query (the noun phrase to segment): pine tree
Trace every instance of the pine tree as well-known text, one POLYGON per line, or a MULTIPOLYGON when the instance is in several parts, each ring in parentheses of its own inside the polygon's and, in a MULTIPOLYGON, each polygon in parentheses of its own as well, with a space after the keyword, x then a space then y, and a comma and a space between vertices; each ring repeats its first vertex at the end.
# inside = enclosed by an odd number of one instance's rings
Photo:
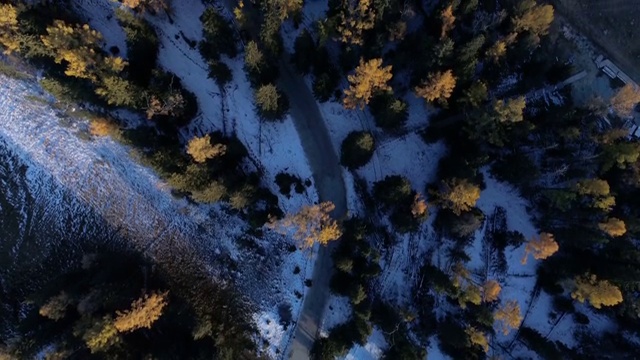
POLYGON ((0 4, 0 42, 5 48, 4 54, 9 54, 20 49, 20 45, 18 34, 18 18, 17 20, 18 13, 17 9, 11 4, 0 4))
POLYGON ((454 214, 459 215, 463 212, 468 211, 475 205, 480 196, 481 191, 479 187, 471 183, 464 179, 453 178, 442 182, 438 193, 435 194, 438 202, 443 208, 450 209, 454 214))
POLYGON ((473 108, 477 108, 485 102, 488 98, 488 90, 486 84, 481 81, 475 81, 469 88, 463 92, 464 97, 460 100, 464 103, 467 104, 473 108))
POLYGON ((487 302, 492 302, 497 300, 499 296, 501 291, 501 287, 497 281, 493 280, 487 280, 483 286, 483 293, 484 301, 487 302))
POLYGON ((608 235, 612 237, 620 237, 626 233, 626 227, 624 221, 613 217, 608 219, 604 222, 598 224, 599 229, 606 233, 608 235))
POLYGON ((465 330, 466 335, 467 334, 469 342, 473 345, 481 347, 485 353, 489 351, 489 346, 487 338, 483 332, 479 330, 472 326, 468 326, 465 330))
POLYGON ((116 106, 134 106, 140 102, 140 90, 127 80, 119 76, 109 76, 102 79, 100 86, 96 88, 95 93, 107 101, 108 104, 116 106))
POLYGON ((432 102, 437 100, 444 101, 450 97, 456 85, 456 79, 450 69, 444 72, 438 72, 429 74, 426 80, 419 86, 415 88, 416 95, 423 98, 427 101, 432 102))
POLYGON ((487 58, 491 60, 496 63, 502 58, 506 55, 507 49, 507 45, 506 41, 502 40, 497 40, 492 46, 488 48, 485 54, 487 58))
POLYGON ((216 181, 211 181, 204 189, 192 192, 191 197, 194 201, 202 203, 214 203, 220 201, 227 196, 228 189, 222 182, 216 181))
POLYGON ((610 103, 614 111, 619 115, 623 117, 626 117, 631 115, 634 108, 640 101, 640 88, 631 84, 626 84, 611 98, 610 103))
POLYGON ((539 235, 538 239, 534 237, 525 245, 525 252, 521 262, 526 265, 528 255, 532 254, 535 260, 542 260, 548 258, 559 250, 559 246, 554 239, 553 235, 549 233, 544 232, 539 235))
POLYGON ((392 66, 388 66, 382 67, 382 59, 378 58, 365 62, 362 58, 356 70, 355 74, 348 76, 350 87, 344 91, 345 97, 343 103, 345 108, 350 109, 354 109, 357 107, 364 108, 365 105, 368 104, 371 98, 376 92, 388 91, 392 88, 386 83, 392 79, 392 66))
POLYGON ((168 292, 159 293, 155 292, 148 295, 148 294, 133 302, 130 309, 123 312, 118 311, 117 316, 114 322, 114 326, 118 332, 130 332, 141 328, 145 328, 149 329, 155 321, 159 319, 163 312, 163 310, 167 304, 167 298, 168 292))
POLYGON ((370 0, 343 0, 342 10, 339 16, 340 22, 337 27, 338 31, 340 34, 340 40, 344 43, 355 45, 362 45, 363 41, 362 37, 364 32, 373 28, 375 24, 375 13, 370 0))
POLYGON ((440 14, 440 18, 442 22, 441 33, 440 39, 444 39, 447 35, 454 27, 455 22, 456 18, 453 14, 453 6, 449 4, 440 14))
POLYGON ((621 141, 620 142, 609 144, 605 146, 601 155, 602 167, 602 172, 608 171, 615 166, 621 169, 623 169, 635 163, 640 159, 640 143, 637 142, 621 141))
POLYGON ((211 138, 209 134, 202 137, 195 137, 190 140, 187 146, 187 153, 192 156, 195 162, 202 163, 209 159, 212 159, 224 155, 226 151, 226 146, 222 144, 211 144, 211 138))
POLYGON ((303 248, 310 248, 316 243, 322 245, 326 245, 331 241, 339 239, 342 233, 337 222, 330 217, 330 212, 334 210, 335 206, 332 202, 324 202, 317 205, 303 206, 299 212, 295 214, 287 214, 283 219, 279 220, 271 218, 267 226, 272 229, 284 235, 293 232, 293 239, 300 241, 303 248))
POLYGON ((594 308, 599 309, 603 306, 612 306, 621 303, 623 300, 622 294, 619 288, 606 280, 598 280, 596 275, 584 274, 586 275, 574 278, 575 286, 571 294, 572 298, 580 302, 588 301, 594 308))
POLYGON ((508 335, 511 330, 517 328, 520 324, 522 320, 521 311, 518 302, 514 300, 510 300, 495 312, 494 317, 495 321, 499 324, 502 331, 504 335, 508 335))

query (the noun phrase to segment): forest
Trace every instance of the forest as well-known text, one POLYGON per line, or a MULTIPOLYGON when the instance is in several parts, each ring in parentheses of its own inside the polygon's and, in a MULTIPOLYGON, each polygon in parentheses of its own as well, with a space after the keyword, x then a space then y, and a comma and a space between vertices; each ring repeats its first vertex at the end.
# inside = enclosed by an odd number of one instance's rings
MULTIPOLYGON (((338 161, 353 180, 355 192, 364 210, 333 218, 334 203, 316 200, 290 212, 281 199, 314 186, 310 181, 282 171, 275 176, 275 186, 266 182, 263 167, 236 133, 219 131, 184 138, 181 133, 200 113, 202 103, 177 76, 159 63, 159 30, 150 19, 161 18, 171 23, 176 0, 113 0, 114 14, 126 38, 126 49, 104 47, 103 35, 84 21, 70 0, 50 1, 0 0, 0 75, 19 77, 21 72, 38 73, 39 86, 54 97, 60 109, 81 105, 76 115, 89 119, 89 137, 108 137, 130 148, 132 155, 170 186, 173 195, 195 204, 217 204, 249 224, 248 236, 258 239, 270 231, 293 238, 293 250, 329 245, 332 260, 331 293, 349 299, 350 316, 315 341, 311 354, 314 359, 342 358, 355 346, 364 346, 376 328, 385 336, 384 359, 425 359, 431 341, 436 341, 441 352, 454 359, 511 358, 514 342, 545 359, 640 358, 640 141, 629 134, 630 120, 639 116, 640 87, 611 80, 613 96, 577 102, 562 83, 578 71, 563 55, 554 5, 535 0, 328 0, 321 19, 310 22, 303 10, 310 0, 238 0, 227 18, 216 1, 203 0, 201 40, 183 38, 207 63, 208 80, 226 92, 236 80, 228 63, 240 61, 252 90, 255 110, 261 124, 284 124, 295 100, 282 89, 282 72, 290 65, 300 77, 305 77, 318 104, 338 103, 345 112, 368 114, 374 126, 352 131, 339 140, 338 161), (444 143, 446 154, 437 160, 436 179, 423 186, 402 172, 369 182, 362 170, 373 163, 383 142, 404 137, 416 132, 424 144, 444 143), (533 265, 532 294, 549 296, 554 319, 571 318, 579 329, 572 347, 522 323, 529 313, 523 304, 502 294, 514 265, 533 265), (385 258, 403 237, 417 238, 421 247, 431 241, 439 254, 426 253, 411 264, 418 279, 408 285, 404 303, 382 295, 379 282, 389 263, 385 258), (487 213, 478 205, 491 177, 514 188, 522 196, 537 232, 533 237, 509 228, 509 214, 503 207, 487 213), (406 97, 415 96, 430 112, 418 125, 408 124, 412 108, 406 97), (485 272, 472 267, 477 235, 482 234, 485 272), (588 331, 596 315, 615 324, 615 332, 588 331), (534 95, 552 86, 563 99, 552 103, 534 95), (285 28, 300 33, 288 47, 285 28), (424 237, 426 229, 432 230, 438 239, 424 237), (513 261, 514 248, 524 255, 513 261)), ((249 359, 266 357, 249 316, 254 305, 226 279, 211 281, 202 257, 188 253, 154 260, 122 241, 94 239, 85 246, 41 255, 45 273, 18 276, 20 265, 2 271, 0 358, 110 358, 196 358, 249 359)))

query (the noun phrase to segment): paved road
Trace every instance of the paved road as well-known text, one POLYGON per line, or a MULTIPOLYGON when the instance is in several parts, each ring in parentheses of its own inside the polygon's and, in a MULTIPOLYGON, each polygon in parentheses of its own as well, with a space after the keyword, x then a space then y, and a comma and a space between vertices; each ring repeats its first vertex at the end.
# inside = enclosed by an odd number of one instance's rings
MULTIPOLYGON (((323 118, 319 110, 315 99, 303 80, 295 71, 289 63, 282 60, 279 67, 280 73, 279 86, 288 97, 291 105, 290 113, 312 171, 316 188, 319 194, 320 201, 332 201, 336 207, 333 213, 334 218, 339 219, 345 215, 347 210, 346 201, 346 192, 342 175, 342 170, 323 118)), ((293 339, 287 350, 285 359, 301 360, 310 358, 309 352, 314 342, 329 294, 329 282, 332 270, 332 266, 330 254, 332 247, 320 247, 315 260, 314 269, 312 278, 313 284, 306 294, 293 339)))

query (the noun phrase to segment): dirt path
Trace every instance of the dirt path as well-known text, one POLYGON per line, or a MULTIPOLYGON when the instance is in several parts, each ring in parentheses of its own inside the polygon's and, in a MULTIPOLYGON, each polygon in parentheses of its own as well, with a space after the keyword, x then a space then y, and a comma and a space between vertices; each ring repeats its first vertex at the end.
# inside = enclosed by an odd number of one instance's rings
MULTIPOLYGON (((320 113, 315 99, 301 77, 294 71, 289 63, 282 60, 279 67, 280 71, 279 85, 291 102, 291 114, 293 121, 312 171, 315 184, 321 201, 332 201, 336 207, 333 213, 334 218, 338 219, 344 216, 347 210, 346 201, 346 192, 342 175, 342 170, 323 118, 320 113)), ((332 247, 320 247, 315 262, 312 280, 313 284, 306 295, 292 341, 284 358, 298 360, 310 358, 309 352, 315 340, 329 294, 329 282, 332 271, 332 266, 330 254, 332 247)))

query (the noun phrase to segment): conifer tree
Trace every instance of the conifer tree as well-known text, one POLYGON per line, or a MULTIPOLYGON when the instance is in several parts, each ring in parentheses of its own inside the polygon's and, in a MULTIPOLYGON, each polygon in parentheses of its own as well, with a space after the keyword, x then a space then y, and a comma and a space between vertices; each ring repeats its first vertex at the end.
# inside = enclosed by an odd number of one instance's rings
POLYGON ((53 297, 46 303, 40 307, 39 312, 40 315, 56 321, 61 319, 65 317, 67 307, 71 304, 71 300, 68 295, 68 294, 63 291, 58 295, 53 297))
POLYGON ((18 31, 18 19, 17 21, 18 11, 12 4, 0 4, 0 44, 5 47, 4 54, 10 54, 11 52, 18 51, 20 47, 19 39, 17 35, 18 31))
POLYGON ((552 234, 544 232, 539 235, 538 239, 534 237, 525 245, 525 252, 521 262, 526 265, 528 255, 532 254, 535 260, 541 260, 546 259, 558 251, 559 247, 552 234))
POLYGON ((80 324, 85 326, 76 326, 75 331, 77 335, 82 337, 92 354, 106 351, 108 349, 121 343, 122 339, 115 326, 112 318, 108 315, 105 315, 102 320, 98 321, 88 318, 80 324), (84 328, 86 325, 86 331, 84 328))
POLYGON ((334 210, 335 206, 332 202, 324 202, 317 205, 303 206, 299 212, 294 214, 287 214, 283 219, 279 220, 271 218, 267 226, 272 229, 282 234, 288 234, 292 232, 295 240, 300 241, 303 248, 310 248, 316 243, 322 245, 326 245, 331 241, 339 239, 342 233, 338 224, 335 220, 330 217, 330 212, 334 210))
POLYGON ((611 98, 610 102, 613 109, 617 114, 623 117, 626 117, 630 115, 635 107, 640 101, 640 88, 629 83, 625 85, 611 98))
POLYGON ((497 281, 493 280, 487 280, 483 286, 483 297, 485 302, 492 302, 497 300, 499 296, 501 291, 501 287, 497 281))
POLYGON ((442 181, 439 191, 435 194, 437 198, 437 202, 444 208, 452 210, 454 214, 459 215, 465 211, 469 211, 476 203, 480 196, 481 191, 479 187, 464 179, 453 178, 446 181, 442 181))
POLYGON ((382 67, 382 59, 378 58, 365 62, 362 58, 356 70, 355 74, 348 76, 350 87, 344 91, 345 97, 343 101, 344 107, 348 109, 354 109, 357 107, 363 108, 370 100, 373 95, 377 92, 392 90, 387 83, 392 79, 391 66, 382 67))
POLYGON ((167 303, 167 298, 168 292, 159 293, 155 292, 150 294, 148 294, 133 302, 130 309, 123 312, 118 311, 117 316, 114 322, 114 326, 118 332, 130 332, 142 328, 150 328, 154 322, 160 318, 167 303))
POLYGON ((455 21, 456 19, 453 13, 453 6, 449 4, 440 14, 440 16, 442 23, 440 39, 444 39, 447 35, 454 27, 455 21))
POLYGON ((226 146, 222 144, 211 144, 211 138, 209 134, 202 137, 195 137, 190 140, 187 146, 187 153, 192 156, 195 162, 202 163, 209 159, 224 155, 226 151, 226 146))
POLYGON ((518 5, 516 11, 520 14, 512 19, 515 32, 529 31, 537 37, 547 34, 550 26, 554 18, 554 10, 552 5, 543 5, 537 4, 535 0, 522 0, 518 5))
POLYGON ((432 102, 437 100, 440 101, 444 101, 450 97, 456 85, 456 79, 450 69, 444 72, 438 72, 429 74, 426 80, 419 86, 415 88, 416 95, 423 98, 427 101, 432 102))
POLYGON ((618 237, 624 235, 626 232, 626 227, 624 221, 621 220, 614 217, 612 217, 603 222, 598 225, 599 229, 606 233, 608 235, 612 237, 618 237))
POLYGON ((501 123, 514 123, 523 121, 523 113, 526 103, 524 96, 520 96, 515 98, 506 100, 498 100, 494 102, 493 108, 497 121, 501 123))
POLYGON ((375 24, 375 17, 376 15, 374 9, 371 5, 371 0, 342 0, 343 2, 342 10, 339 15, 340 21, 337 28, 340 35, 340 40, 341 42, 353 45, 362 45, 363 41, 362 37, 364 32, 373 28, 375 24))
POLYGON ((520 324, 522 320, 521 312, 519 304, 515 299, 508 301, 494 313, 494 320, 498 323, 500 328, 504 335, 508 335, 511 330, 517 328, 520 324))
POLYGON ((472 345, 481 347, 485 353, 489 351, 489 346, 487 338, 483 332, 479 330, 472 326, 468 326, 465 330, 469 341, 472 345))
POLYGON ((586 275, 574 278, 575 286, 571 294, 572 298, 580 302, 588 301, 594 308, 599 309, 603 306, 612 306, 621 303, 623 300, 622 294, 619 288, 606 280, 598 280, 596 275, 584 274, 586 275))

